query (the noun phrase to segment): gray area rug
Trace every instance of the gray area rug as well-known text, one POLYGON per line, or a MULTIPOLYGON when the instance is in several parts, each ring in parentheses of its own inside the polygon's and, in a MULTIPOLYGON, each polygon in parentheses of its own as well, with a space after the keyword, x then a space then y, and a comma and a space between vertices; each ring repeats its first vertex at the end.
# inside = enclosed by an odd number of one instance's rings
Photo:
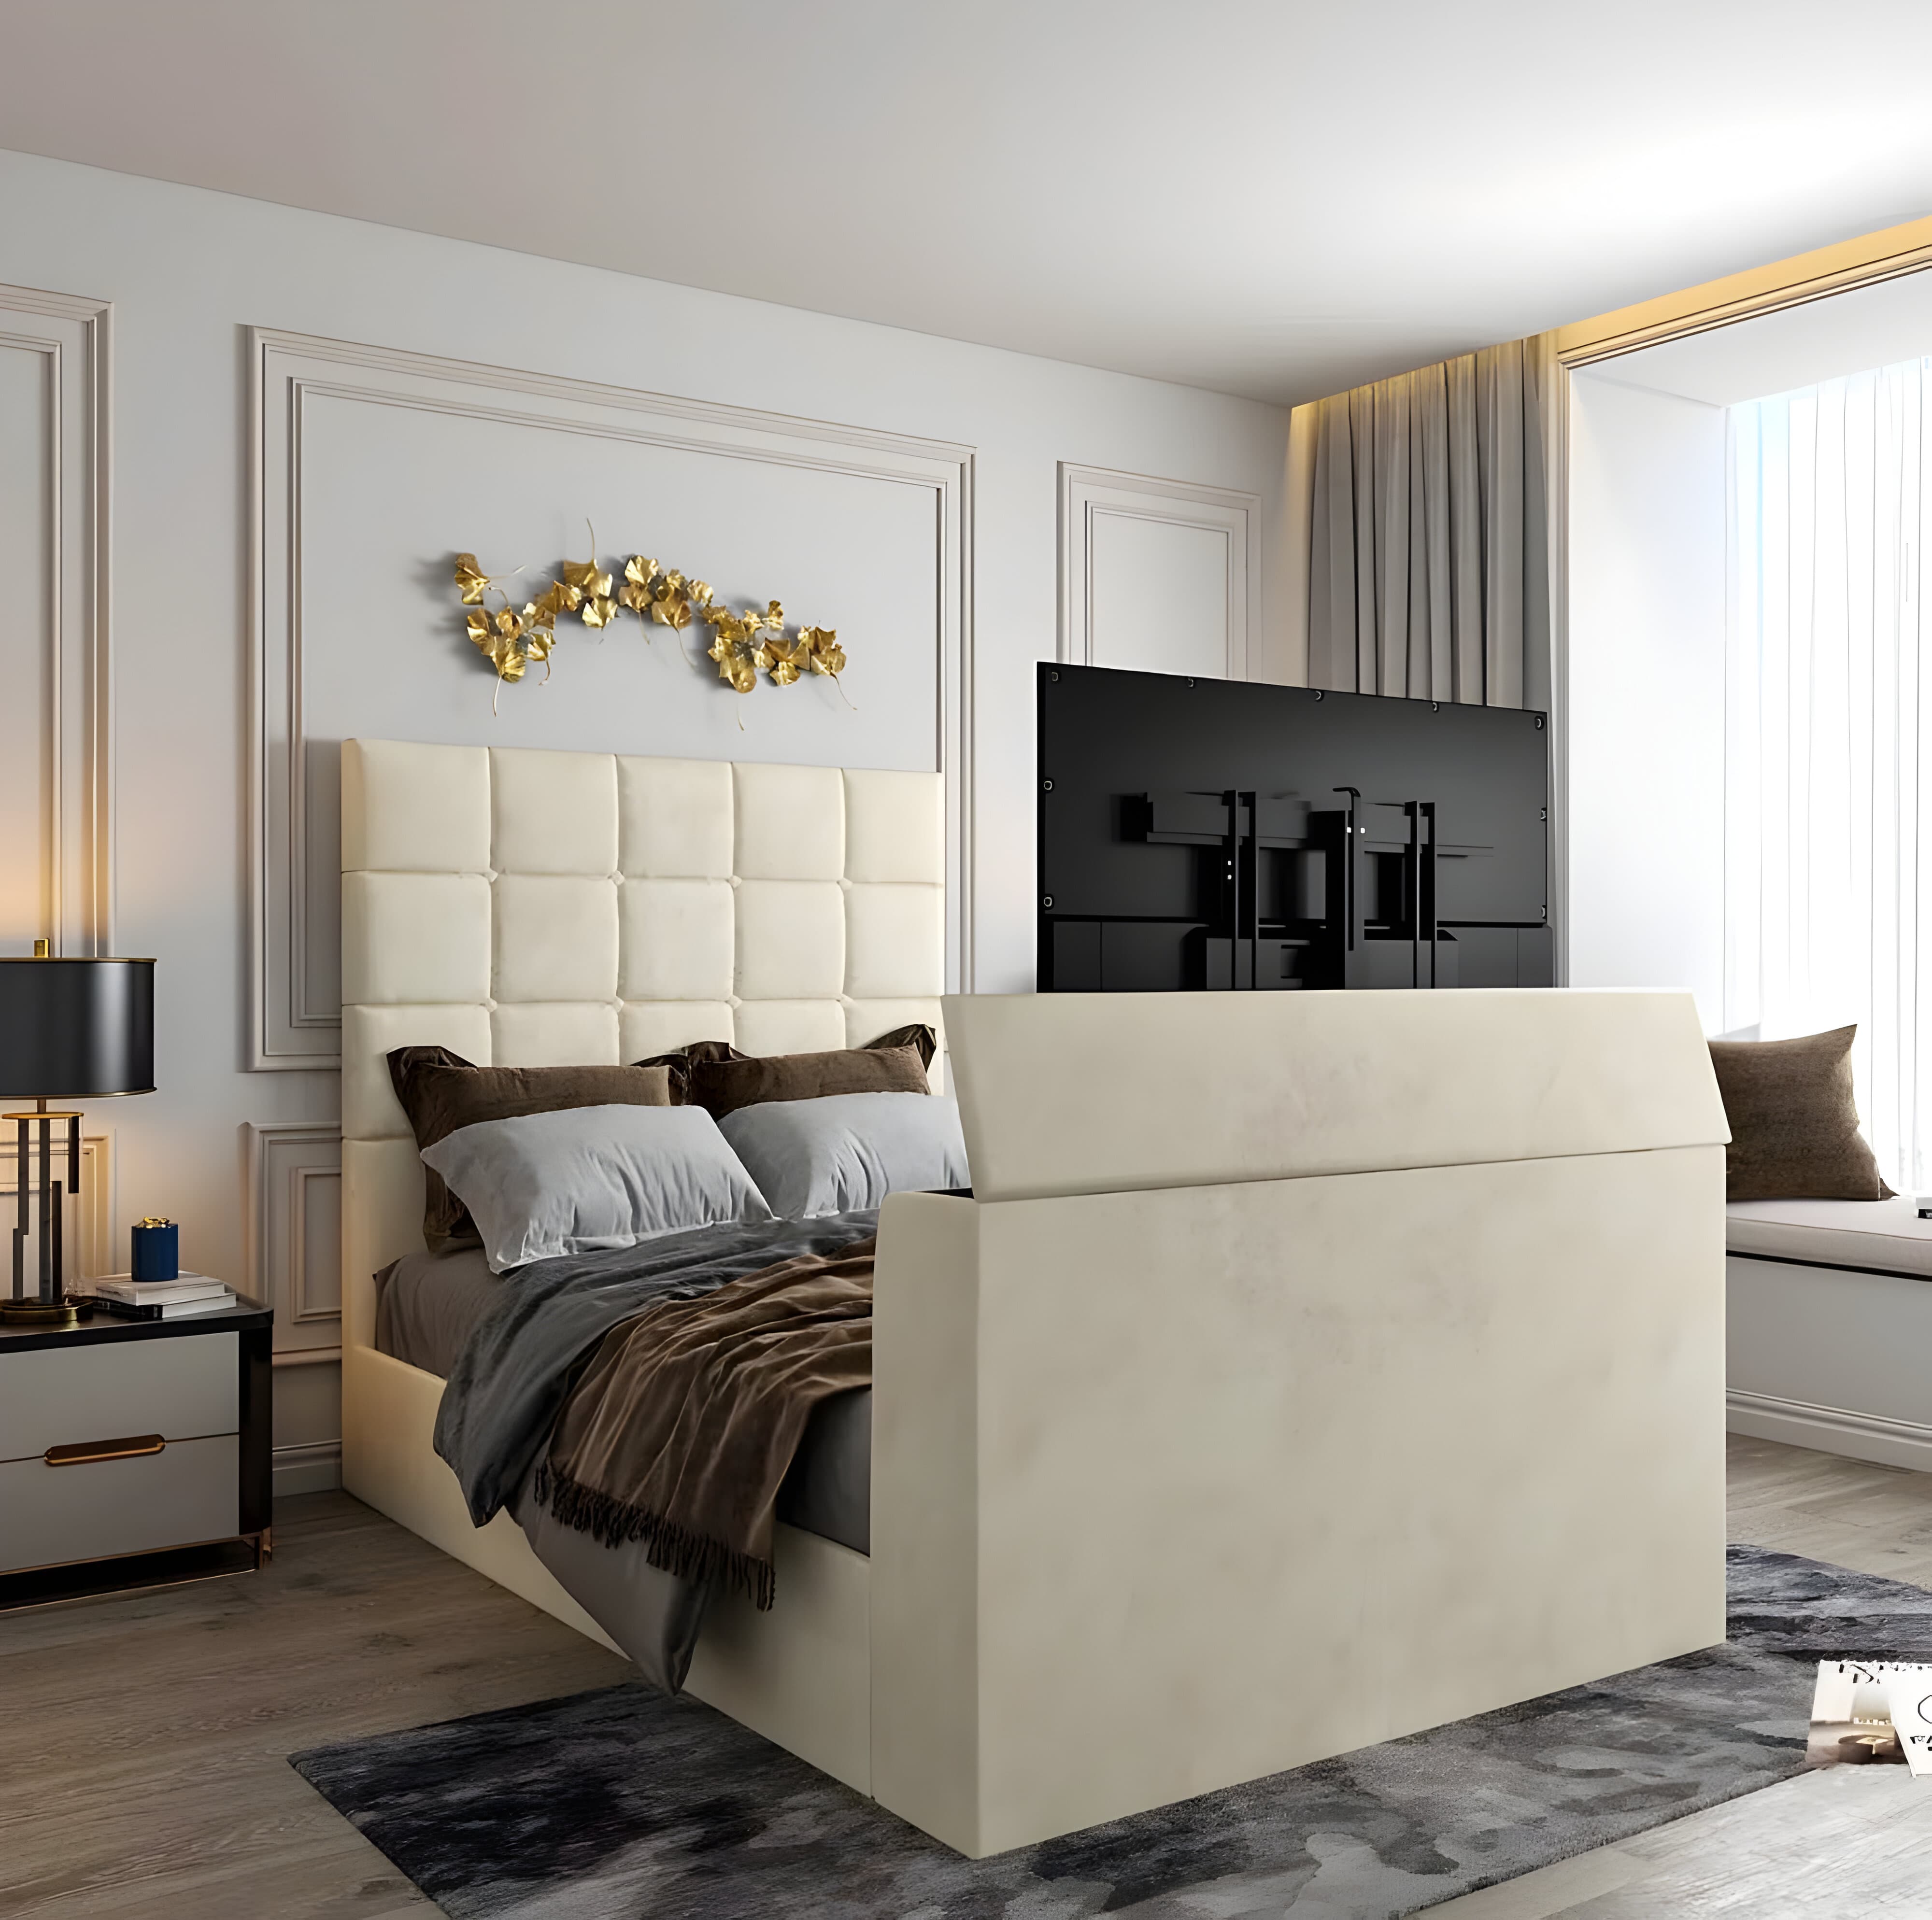
POLYGON ((978 1862, 969 1862, 698 1702, 628 1685, 300 1754, 291 1764, 448 1915, 543 1920, 1061 1920, 1107 1912, 1155 1920, 1390 1920, 1779 1781, 1802 1770, 1814 1661, 1832 1655, 1932 1658, 1932 1592, 1766 1550, 1731 1548, 1730 1644, 978 1862))

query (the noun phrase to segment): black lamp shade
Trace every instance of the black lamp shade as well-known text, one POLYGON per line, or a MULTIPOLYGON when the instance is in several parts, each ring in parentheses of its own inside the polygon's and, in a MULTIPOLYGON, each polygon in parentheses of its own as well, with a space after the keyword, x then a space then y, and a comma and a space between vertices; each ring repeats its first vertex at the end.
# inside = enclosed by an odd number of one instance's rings
POLYGON ((0 957, 0 1097, 76 1099, 153 1092, 153 960, 150 960, 0 957))

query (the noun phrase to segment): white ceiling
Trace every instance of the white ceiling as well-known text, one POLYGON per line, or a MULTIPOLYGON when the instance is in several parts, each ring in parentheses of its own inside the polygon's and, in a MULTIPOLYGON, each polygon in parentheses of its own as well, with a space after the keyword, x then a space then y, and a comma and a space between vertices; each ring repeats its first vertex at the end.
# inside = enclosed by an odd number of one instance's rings
POLYGON ((1908 0, 1628 0, 1616 10, 1486 0, 0 0, 0 145, 842 315, 1290 403, 1932 211, 1932 6, 1908 0))

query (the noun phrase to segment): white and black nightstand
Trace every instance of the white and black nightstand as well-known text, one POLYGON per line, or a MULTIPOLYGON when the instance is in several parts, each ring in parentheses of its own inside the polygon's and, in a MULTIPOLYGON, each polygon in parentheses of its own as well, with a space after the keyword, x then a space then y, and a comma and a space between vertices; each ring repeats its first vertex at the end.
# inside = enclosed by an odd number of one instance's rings
POLYGON ((64 1331, 0 1325, 0 1609, 58 1598, 258 1568, 270 1549, 272 1311, 244 1304, 230 1310, 168 1321, 124 1322, 99 1313, 64 1331))

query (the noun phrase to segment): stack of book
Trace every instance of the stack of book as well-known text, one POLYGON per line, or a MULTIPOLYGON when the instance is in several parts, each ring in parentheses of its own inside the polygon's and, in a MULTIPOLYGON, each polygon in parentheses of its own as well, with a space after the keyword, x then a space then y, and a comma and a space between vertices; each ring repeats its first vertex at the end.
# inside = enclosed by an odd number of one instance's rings
POLYGON ((138 1282, 125 1275, 98 1279, 93 1283, 94 1307, 119 1318, 142 1320, 170 1319, 228 1309, 236 1304, 236 1295, 226 1284, 208 1277, 184 1272, 172 1281, 138 1282))

